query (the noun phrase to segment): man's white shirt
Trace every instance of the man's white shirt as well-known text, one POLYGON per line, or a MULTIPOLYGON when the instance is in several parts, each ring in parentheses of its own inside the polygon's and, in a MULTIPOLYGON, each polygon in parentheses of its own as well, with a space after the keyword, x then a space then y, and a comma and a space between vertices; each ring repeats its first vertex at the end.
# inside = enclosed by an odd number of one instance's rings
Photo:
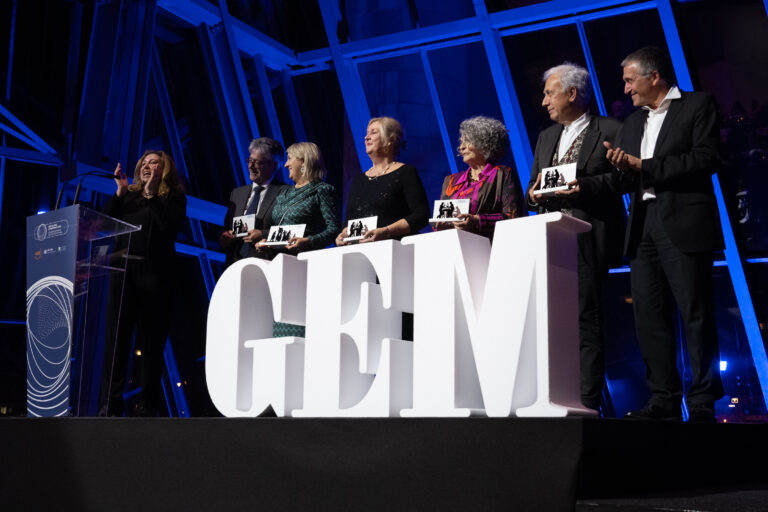
MULTIPOLYGON (((642 106, 643 109, 648 110, 648 114, 641 143, 640 156, 641 160, 649 159, 653 157, 656 145, 661 128, 672 101, 681 98, 681 92, 677 86, 673 86, 657 108, 653 109, 648 106, 642 106)), ((642 200, 645 201, 655 199, 655 190, 652 186, 643 190, 642 200)))
POLYGON ((560 140, 558 150, 558 159, 561 159, 566 153, 574 141, 589 124, 591 117, 587 111, 577 119, 567 126, 565 125, 560 137, 560 140))

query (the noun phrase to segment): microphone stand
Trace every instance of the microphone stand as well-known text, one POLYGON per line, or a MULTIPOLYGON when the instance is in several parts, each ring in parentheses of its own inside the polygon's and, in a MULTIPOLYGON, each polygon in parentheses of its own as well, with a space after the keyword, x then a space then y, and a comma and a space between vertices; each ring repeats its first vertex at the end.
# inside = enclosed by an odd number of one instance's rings
POLYGON ((68 183, 79 178, 80 180, 78 183, 73 199, 73 204, 77 203, 82 186, 83 181, 86 176, 91 175, 104 178, 112 179, 116 178, 114 174, 110 174, 105 171, 97 170, 99 171, 91 171, 78 175, 63 182, 59 191, 54 209, 55 210, 59 209, 63 194, 64 189, 68 183))

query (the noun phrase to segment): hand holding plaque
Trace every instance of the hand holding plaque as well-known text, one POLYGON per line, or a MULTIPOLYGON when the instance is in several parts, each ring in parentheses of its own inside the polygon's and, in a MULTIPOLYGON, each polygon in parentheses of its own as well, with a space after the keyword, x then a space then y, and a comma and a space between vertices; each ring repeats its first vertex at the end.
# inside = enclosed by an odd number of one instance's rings
POLYGON ((453 222, 461 220, 459 215, 469 213, 470 199, 445 199, 434 201, 433 218, 428 219, 430 224, 434 224, 442 222, 453 222))
POLYGON ((572 163, 562 165, 544 168, 540 171, 541 177, 539 188, 533 191, 533 194, 537 196, 550 196, 561 190, 566 190, 570 187, 568 184, 576 179, 576 163, 572 163))
POLYGON ((352 219, 348 221, 347 230, 347 235, 349 236, 343 238, 343 242, 357 242, 363 239, 367 232, 377 227, 377 216, 365 217, 367 218, 352 219))
POLYGON ((269 246, 286 246, 290 240, 294 238, 302 238, 307 224, 300 224, 298 225, 287 225, 271 226, 268 234, 265 240, 261 241, 258 245, 269 246))

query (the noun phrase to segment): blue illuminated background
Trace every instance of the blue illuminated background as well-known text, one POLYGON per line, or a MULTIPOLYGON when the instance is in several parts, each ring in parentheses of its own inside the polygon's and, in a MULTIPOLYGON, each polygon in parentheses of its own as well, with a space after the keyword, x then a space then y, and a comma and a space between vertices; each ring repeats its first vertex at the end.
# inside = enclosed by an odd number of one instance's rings
MULTIPOLYGON (((596 96, 592 111, 622 119, 633 109, 623 94, 619 63, 628 52, 649 44, 669 49, 679 85, 685 90, 700 89, 715 93, 721 107, 724 166, 714 180, 727 246, 714 265, 722 373, 727 395, 718 405, 718 416, 729 421, 767 421, 768 379, 765 338, 768 309, 768 66, 768 0, 697 1, 519 0, 121 0, 7 0, 0 5, 0 248, 0 279, 3 283, 0 307, 0 416, 25 414, 24 225, 25 217, 52 208, 61 183, 93 169, 112 170, 118 161, 130 169, 144 148, 163 148, 173 153, 189 192, 188 221, 178 239, 176 299, 167 312, 175 319, 166 352, 165 386, 169 416, 216 416, 203 380, 206 306, 225 259, 216 242, 230 189, 245 183, 247 143, 255 136, 272 136, 285 144, 309 139, 321 147, 342 206, 351 177, 370 166, 361 141, 370 116, 391 115, 403 122, 409 146, 401 159, 417 166, 431 199, 437 199, 444 176, 463 167, 455 152, 460 120, 479 113, 503 119, 510 131, 512 149, 506 163, 516 169, 522 183, 527 183, 537 133, 551 122, 540 106, 542 71, 567 59, 585 66, 592 72, 596 96)), ((606 403, 618 415, 645 402, 644 370, 634 336, 627 267, 613 269, 606 298, 608 347, 606 403)), ((80 202, 99 209, 115 185, 86 176, 80 202)), ((74 184, 65 187, 65 201, 72 201, 74 184)), ((685 358, 679 364, 686 376, 685 358)))

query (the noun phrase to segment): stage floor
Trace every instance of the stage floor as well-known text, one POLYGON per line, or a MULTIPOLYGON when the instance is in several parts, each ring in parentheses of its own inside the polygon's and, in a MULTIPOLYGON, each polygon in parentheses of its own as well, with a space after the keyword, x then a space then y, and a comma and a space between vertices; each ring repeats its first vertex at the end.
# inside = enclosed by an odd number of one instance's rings
POLYGON ((669 507, 641 508, 657 499, 684 499, 727 490, 741 497, 743 504, 762 497, 755 490, 768 489, 766 461, 768 457, 768 425, 664 423, 586 418, 546 419, 377 419, 197 418, 193 419, 75 418, 45 419, 7 418, 0 420, 4 456, 0 468, 2 510, 150 511, 321 510, 468 511, 527 510, 534 511, 587 510, 684 510, 669 507))

